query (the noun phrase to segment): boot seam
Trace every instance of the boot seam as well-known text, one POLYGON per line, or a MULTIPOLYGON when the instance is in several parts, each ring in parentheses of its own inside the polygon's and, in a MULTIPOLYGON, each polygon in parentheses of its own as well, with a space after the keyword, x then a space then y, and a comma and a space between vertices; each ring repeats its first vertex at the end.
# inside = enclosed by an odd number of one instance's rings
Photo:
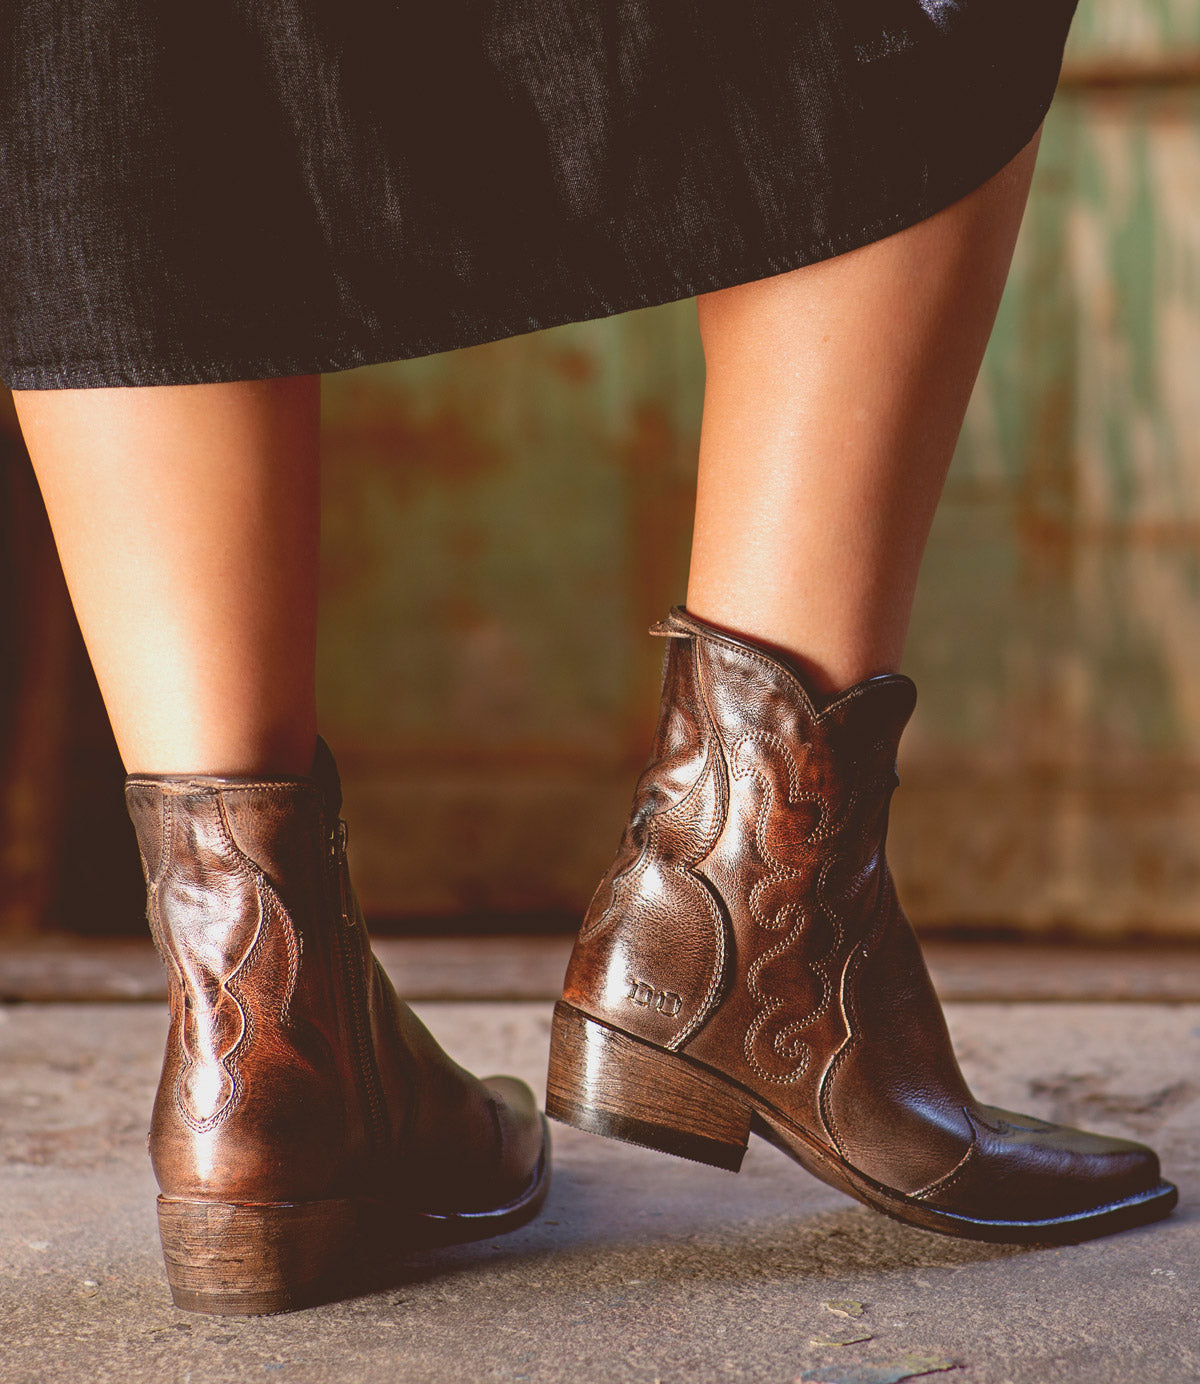
POLYGON ((696 698, 704 717, 706 745, 705 767, 697 782, 697 788, 710 771, 714 774, 718 795, 716 821, 700 855, 683 871, 703 892, 714 925, 716 955, 712 978, 692 1020, 667 1047, 678 1052, 703 1026, 711 1016, 717 999, 725 984, 728 965, 728 931, 731 927, 727 904, 716 887, 699 868, 711 854, 728 821, 731 797, 731 767, 726 747, 719 731, 709 702, 698 645, 693 639, 688 654, 691 659, 696 698))
POLYGON ((506 1146, 504 1124, 500 1111, 500 1099, 495 1092, 488 1090, 488 1103, 496 1138, 496 1166, 502 1165, 506 1146))
POLYGON ((289 1020, 290 1005, 298 978, 301 948, 290 913, 268 876, 239 845, 228 821, 222 792, 217 794, 218 817, 222 835, 240 863, 242 869, 254 883, 260 911, 260 922, 253 943, 236 969, 230 974, 229 983, 235 980, 256 960, 265 942, 270 921, 280 923, 288 958, 288 975, 286 991, 279 1008, 280 1023, 285 1026, 289 1020))
MULTIPOLYGON (((783 658, 774 658, 758 651, 720 631, 695 628, 697 618, 684 611, 684 618, 691 625, 690 636, 696 640, 703 639, 718 644, 767 668, 777 674, 781 674, 798 693, 803 704, 814 721, 821 721, 835 708, 867 694, 872 689, 869 685, 872 679, 865 680, 839 693, 825 706, 818 708, 798 674, 788 667, 783 658)), ((880 678, 892 680, 889 685, 913 685, 907 675, 898 672, 876 675, 880 678)))
MULTIPOLYGON (((840 1008, 846 1032, 846 1038, 833 1056, 823 1077, 818 1097, 818 1108, 821 1119, 830 1138, 842 1157, 852 1163, 831 1105, 834 1083, 842 1067, 860 1038, 857 1027, 857 1018, 851 984, 853 971, 865 964, 868 958, 870 937, 851 950, 843 968, 840 990, 840 1008)), ((886 929, 886 921, 872 930, 881 935, 886 929)))
POLYGON ((293 794, 299 792, 322 797, 320 786, 308 779, 245 779, 234 776, 130 775, 125 781, 127 787, 152 787, 170 797, 236 793, 240 791, 275 791, 293 794))
MULTIPOLYGON (((908 1194, 913 1200, 926 1200, 950 1189, 963 1175, 976 1159, 979 1147, 977 1134, 972 1123, 972 1141, 958 1162, 945 1174, 918 1190, 908 1194)), ((964 1106, 964 1112, 971 1124, 969 1115, 964 1106)))
MULTIPOLYGON (((253 941, 229 976, 218 976, 218 986, 233 1002, 240 1017, 242 1030, 236 1043, 218 1063, 230 1079, 231 1092, 216 1112, 200 1120, 188 1109, 183 1096, 183 1080, 195 1063, 186 1041, 186 1018, 187 1008, 185 999, 185 1022, 181 1025, 180 1048, 183 1059, 175 1084, 175 1106, 181 1118, 195 1133, 208 1133, 226 1120, 240 1106, 243 1087, 240 1075, 238 1059, 248 1046, 254 1027, 241 998, 229 989, 229 984, 240 972, 258 947, 262 934, 265 915, 262 898, 256 879, 254 883, 259 916, 253 941)), ((215 800, 218 832, 223 844, 233 853, 240 873, 246 874, 245 864, 229 832, 219 792, 211 794, 215 800)), ((186 996, 186 980, 183 984, 186 996)))
MULTIPOLYGON (((618 901, 616 897, 617 887, 635 881, 648 867, 653 855, 650 834, 660 821, 664 821, 684 808, 699 791, 711 767, 711 753, 705 755, 704 767, 682 798, 668 807, 648 814, 647 839, 637 858, 623 871, 613 879, 611 887, 614 896, 600 918, 590 925, 585 922, 579 933, 579 942, 590 940, 607 925, 618 901)), ((703 860, 710 850, 716 836, 709 842, 699 860, 703 860)), ((682 867, 672 866, 674 870, 686 876, 689 872, 682 867)))
POLYGON ((279 1013, 280 1025, 288 1024, 291 1001, 299 971, 299 946, 289 914, 267 876, 239 846, 230 829, 221 790, 213 790, 218 834, 238 871, 253 887, 258 910, 258 918, 253 939, 234 968, 226 974, 218 976, 219 989, 233 1001, 241 1020, 242 1030, 237 1041, 218 1062, 230 1078, 232 1090, 219 1109, 205 1119, 197 1119, 184 1102, 182 1089, 185 1075, 195 1062, 185 1041, 186 1025, 181 1026, 180 1049, 185 1059, 176 1082, 175 1103, 182 1120, 197 1133, 207 1133, 230 1118, 241 1105, 245 1088, 240 1062, 258 1035, 252 1011, 246 1004, 238 982, 254 965, 261 955, 273 922, 282 932, 288 960, 287 982, 279 1013))

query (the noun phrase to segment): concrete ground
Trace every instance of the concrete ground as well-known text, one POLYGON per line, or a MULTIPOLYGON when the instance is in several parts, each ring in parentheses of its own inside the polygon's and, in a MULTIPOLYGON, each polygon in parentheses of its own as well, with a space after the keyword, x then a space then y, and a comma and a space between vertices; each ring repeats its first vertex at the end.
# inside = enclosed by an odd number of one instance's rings
MULTIPOLYGON (((1200 1004, 1135 1002, 953 1003, 949 1017, 968 1077, 982 1096, 1000 1105, 1149 1140, 1182 1190, 1182 1206, 1168 1222, 1078 1247, 1020 1250, 955 1241, 896 1225, 830 1190, 758 1140, 738 1177, 555 1126, 555 1182, 538 1221, 506 1237, 411 1258, 387 1292, 292 1315, 256 1319, 196 1317, 171 1306, 158 1253, 145 1135, 166 1018, 159 1003, 39 1003, 0 1007, 0 1382, 204 1384, 260 1379, 299 1384, 429 1384, 497 1380, 688 1384, 728 1381, 884 1384, 925 1373, 973 1384, 1181 1384, 1200 1377, 1200 1004)), ((454 1056, 478 1071, 511 1070, 543 1089, 548 1002, 423 1002, 420 1013, 454 1056)))

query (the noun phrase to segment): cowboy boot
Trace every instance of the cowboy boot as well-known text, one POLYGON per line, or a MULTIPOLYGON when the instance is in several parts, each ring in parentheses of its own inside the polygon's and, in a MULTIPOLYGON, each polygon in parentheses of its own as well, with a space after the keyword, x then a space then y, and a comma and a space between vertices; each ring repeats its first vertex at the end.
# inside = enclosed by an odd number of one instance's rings
POLYGON ((1141 1144, 1086 1133, 979 1104, 965 1084, 912 929, 897 900, 883 849, 899 737, 915 706, 915 685, 898 673, 871 677, 819 704, 788 659, 675 609, 653 632, 669 638, 658 732, 615 863, 602 881, 583 922, 554 1019, 546 1111, 567 1124, 737 1171, 753 1130, 827 1183, 898 1220, 947 1234, 1011 1243, 1081 1240, 1161 1217, 1174 1207, 1177 1189, 1160 1179, 1157 1157, 1141 1144))
POLYGON ((348 872, 340 787, 332 756, 320 741, 310 779, 133 775, 126 781, 127 804, 138 836, 148 888, 148 919, 169 975, 171 1022, 148 1144, 159 1187, 159 1227, 173 1299, 180 1308, 217 1313, 268 1313, 313 1304, 371 1285, 390 1255, 425 1243, 488 1236, 520 1225, 538 1211, 548 1186, 548 1140, 531 1090, 513 1077, 479 1081, 450 1060, 395 992, 373 954, 348 872))

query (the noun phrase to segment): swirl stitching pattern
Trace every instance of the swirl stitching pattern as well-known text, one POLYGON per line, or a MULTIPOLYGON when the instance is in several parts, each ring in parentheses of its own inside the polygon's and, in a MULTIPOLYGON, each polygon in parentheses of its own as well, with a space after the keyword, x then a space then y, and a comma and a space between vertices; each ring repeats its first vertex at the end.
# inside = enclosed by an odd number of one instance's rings
MULTIPOLYGON (((216 999, 207 1013, 215 1030, 221 1014, 232 1010, 233 1028, 216 1047, 215 1057, 223 1078, 224 1098, 210 1114, 200 1117, 192 1108, 185 1091, 189 1075, 209 1054, 196 1055, 203 1045, 197 1041, 198 1016, 194 1005, 184 1004, 180 1038, 182 1061, 176 1084, 176 1105, 181 1117, 198 1133, 208 1132, 230 1116, 241 1100, 242 1088, 237 1064, 256 1036, 254 1018, 239 981, 255 967, 273 935, 282 935, 286 957, 286 978, 282 993, 277 999, 280 1021, 286 1025, 299 971, 299 948, 295 931, 278 895, 262 871, 239 849, 230 832, 222 803, 217 799, 218 826, 221 842, 240 874, 252 884, 258 913, 252 936, 233 966, 221 974, 208 972, 216 987, 216 999)), ((172 948, 174 966, 182 988, 187 988, 189 980, 172 948)))

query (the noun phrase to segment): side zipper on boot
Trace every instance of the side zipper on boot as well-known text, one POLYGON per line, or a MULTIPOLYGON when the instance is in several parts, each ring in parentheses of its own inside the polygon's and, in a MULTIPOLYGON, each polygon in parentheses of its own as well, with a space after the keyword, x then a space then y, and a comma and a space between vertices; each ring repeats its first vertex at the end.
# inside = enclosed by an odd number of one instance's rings
POLYGON ((357 910, 348 883, 347 851, 348 831, 345 821, 338 819, 331 850, 333 868, 336 875, 339 916, 338 939, 346 982, 357 1070, 368 1120, 368 1132, 374 1152, 380 1150, 386 1142, 386 1126, 381 1078, 378 1070, 371 1031, 367 990, 370 980, 363 967, 358 938, 357 910))

